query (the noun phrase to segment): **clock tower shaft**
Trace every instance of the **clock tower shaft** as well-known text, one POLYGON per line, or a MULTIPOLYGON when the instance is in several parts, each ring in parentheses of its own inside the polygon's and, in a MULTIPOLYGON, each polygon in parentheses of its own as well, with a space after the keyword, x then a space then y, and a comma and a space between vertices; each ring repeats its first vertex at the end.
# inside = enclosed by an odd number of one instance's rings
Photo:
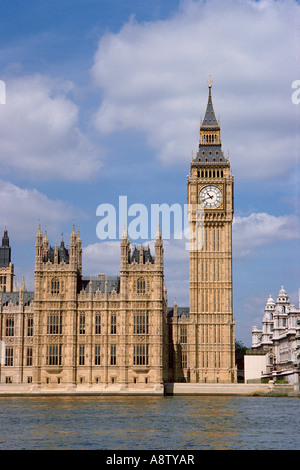
POLYGON ((197 229, 197 218, 195 208, 202 209, 202 224, 198 230, 198 243, 190 248, 190 314, 191 320, 190 357, 191 381, 206 383, 232 383, 236 381, 234 327, 232 297, 232 233, 234 190, 234 179, 231 173, 229 159, 224 156, 221 145, 220 125, 215 116, 212 100, 211 88, 211 80, 209 80, 209 92, 206 113, 200 127, 200 134, 199 145, 196 157, 192 158, 189 175, 187 179, 187 200, 190 211, 190 228, 194 234, 197 229))

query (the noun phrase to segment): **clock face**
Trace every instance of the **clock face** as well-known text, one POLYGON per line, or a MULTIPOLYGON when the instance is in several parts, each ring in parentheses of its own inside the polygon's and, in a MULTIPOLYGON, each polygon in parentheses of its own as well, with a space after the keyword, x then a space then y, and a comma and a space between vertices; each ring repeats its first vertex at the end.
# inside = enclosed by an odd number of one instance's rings
POLYGON ((205 187, 201 189, 199 196, 199 201, 204 207, 212 209, 217 208, 222 202, 222 193, 220 189, 215 186, 205 186, 205 187))

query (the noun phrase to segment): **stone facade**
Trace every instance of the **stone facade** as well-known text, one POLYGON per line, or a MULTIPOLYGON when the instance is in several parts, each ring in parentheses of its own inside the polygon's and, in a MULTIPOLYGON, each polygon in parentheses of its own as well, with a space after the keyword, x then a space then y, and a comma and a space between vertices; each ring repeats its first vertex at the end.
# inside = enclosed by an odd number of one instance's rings
POLYGON ((233 181, 228 158, 225 158, 221 147, 220 128, 213 111, 210 82, 207 110, 200 128, 200 139, 197 157, 192 159, 187 184, 187 202, 191 209, 190 227, 193 231, 197 223, 193 208, 202 208, 201 246, 190 250, 190 307, 178 307, 175 300, 173 307, 167 306, 167 293, 164 280, 164 252, 161 232, 158 228, 153 253, 144 246, 131 246, 127 231, 123 232, 120 247, 120 275, 112 279, 100 273, 97 278, 85 279, 82 275, 82 249, 80 236, 73 227, 68 248, 63 241, 52 248, 46 234, 38 227, 35 246, 34 292, 27 292, 24 280, 19 290, 12 287, 13 266, 10 260, 10 250, 7 232, 3 240, 5 260, 0 267, 0 276, 6 275, 6 286, 2 285, 0 309, 0 334, 1 346, 0 383, 30 384, 47 387, 89 385, 133 387, 142 388, 160 387, 167 382, 218 383, 232 383, 237 380, 234 362, 234 325, 232 309, 232 247, 233 181))
POLYGON ((165 331, 167 305, 163 271, 163 244, 160 231, 158 231, 155 246, 155 257, 151 256, 150 250, 143 247, 135 247, 132 252, 127 234, 123 233, 121 244, 121 268, 119 277, 109 279, 100 274, 97 279, 82 279, 82 253, 80 236, 75 231, 73 226, 68 250, 62 241, 59 250, 56 244, 54 249, 49 245, 47 234, 43 235, 39 227, 36 238, 35 253, 35 292, 27 293, 23 282, 19 292, 1 293, 1 336, 4 345, 2 353, 1 382, 26 383, 55 385, 62 384, 122 384, 153 385, 163 383, 163 339, 165 331))
POLYGON ((291 304, 288 296, 285 290, 282 286, 277 296, 276 304, 270 294, 265 307, 262 323, 262 328, 252 327, 252 350, 259 351, 266 356, 266 368, 265 373, 261 376, 276 379, 283 379, 294 384, 296 374, 297 380, 300 372, 299 362, 300 348, 300 309, 291 304))
POLYGON ((233 189, 234 179, 231 173, 229 159, 224 156, 221 144, 220 125, 216 118, 213 106, 210 81, 208 102, 206 112, 200 128, 200 135, 198 151, 196 157, 192 158, 189 175, 187 179, 187 201, 191 211, 190 220, 190 226, 198 244, 195 249, 190 248, 190 318, 188 328, 189 342, 187 356, 189 374, 191 382, 228 383, 236 382, 234 327, 232 304, 232 232, 233 210, 233 189))

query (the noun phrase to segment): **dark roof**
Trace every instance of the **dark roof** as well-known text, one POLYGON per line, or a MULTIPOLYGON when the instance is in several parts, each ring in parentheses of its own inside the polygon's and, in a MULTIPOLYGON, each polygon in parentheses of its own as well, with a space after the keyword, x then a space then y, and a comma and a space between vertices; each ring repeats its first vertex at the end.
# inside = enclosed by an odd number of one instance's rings
POLYGON ((105 291, 105 284, 107 280, 107 292, 110 293, 114 290, 118 293, 120 292, 120 280, 119 276, 114 278, 100 279, 82 279, 80 284, 79 285, 79 292, 83 290, 87 293, 90 293, 90 286, 92 289, 92 293, 95 294, 98 290, 102 293, 106 292, 105 291))
POLYGON ((200 144, 199 149, 197 154, 197 158, 194 159, 193 163, 198 163, 202 165, 209 164, 209 163, 225 165, 223 164, 229 164, 227 160, 224 156, 224 154, 220 144, 218 145, 206 145, 200 144))
POLYGON ((219 124, 216 118, 214 110, 212 101, 211 86, 209 88, 209 93, 207 106, 205 115, 201 125, 202 128, 204 126, 205 128, 210 127, 218 127, 219 129, 219 124))
POLYGON ((8 267, 11 261, 11 249, 9 245, 9 239, 7 230, 5 230, 2 239, 2 245, 0 248, 0 267, 8 267))
MULTIPOLYGON (((63 241, 62 240, 60 247, 59 249, 58 247, 58 263, 60 263, 63 261, 68 264, 69 262, 69 252, 65 246, 63 241)), ((49 259, 51 263, 54 263, 54 258, 55 248, 54 248, 50 246, 48 251, 48 255, 45 261, 46 263, 49 259)))
MULTIPOLYGON (((143 263, 145 263, 148 261, 153 264, 154 264, 154 259, 151 254, 149 246, 147 247, 149 248, 143 248, 143 263)), ((130 263, 132 263, 135 261, 138 263, 140 263, 140 248, 139 248, 136 246, 135 245, 130 259, 130 263)))
MULTIPOLYGON (((203 166, 207 165, 222 166, 228 166, 230 161, 225 157, 220 143, 202 143, 200 138, 199 149, 198 147, 197 157, 192 160, 192 166, 203 166)), ((205 136, 205 132, 208 130, 215 130, 219 134, 220 129, 220 125, 216 118, 213 106, 212 99, 211 86, 209 86, 209 90, 208 101, 206 110, 205 115, 200 127, 200 134, 205 136)))
MULTIPOLYGON (((18 292, 5 292, 7 293, 2 293, 2 298, 1 302, 2 306, 8 305, 11 302, 13 305, 18 306, 19 304, 20 293, 18 292)), ((34 300, 34 292, 29 292, 25 291, 24 294, 24 298, 23 305, 27 305, 31 304, 34 300)))
MULTIPOLYGON (((177 307, 177 318, 185 317, 188 318, 190 317, 189 308, 190 307, 177 307)), ((168 318, 173 317, 174 315, 174 307, 168 307, 168 312, 167 314, 168 318)))

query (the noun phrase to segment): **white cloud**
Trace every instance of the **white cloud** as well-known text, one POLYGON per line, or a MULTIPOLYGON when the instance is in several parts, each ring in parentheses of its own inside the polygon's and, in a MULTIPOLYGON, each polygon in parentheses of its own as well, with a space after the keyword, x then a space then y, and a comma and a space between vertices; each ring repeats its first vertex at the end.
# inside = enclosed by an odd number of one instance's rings
POLYGON ((285 240, 283 241, 299 239, 300 233, 300 221, 298 217, 293 215, 274 216, 266 213, 253 213, 246 217, 235 217, 233 224, 233 252, 235 257, 239 258, 255 254, 258 249, 280 240, 285 240))
POLYGON ((92 144, 79 128, 79 107, 67 96, 74 86, 68 82, 62 82, 37 74, 30 76, 6 80, 6 104, 1 107, 0 120, 0 163, 6 172, 12 171, 16 174, 32 179, 46 180, 54 178, 72 181, 77 180, 86 180, 98 173, 101 164, 97 154, 92 144))
POLYGON ((71 220, 75 212, 71 205, 62 201, 49 199, 48 197, 36 190, 23 189, 11 183, 0 180, 0 198, 1 202, 0 215, 0 225, 7 224, 10 236, 13 238, 14 242, 22 242, 34 239, 38 228, 39 218, 47 227, 47 233, 53 234, 57 235, 57 230, 60 233, 62 225, 66 221, 71 220))
POLYGON ((120 270, 120 241, 103 241, 98 243, 93 244, 83 247, 83 272, 85 276, 103 274, 111 276, 119 276, 120 270))
POLYGON ((94 117, 94 125, 103 134, 121 130, 133 130, 143 132, 164 163, 188 161, 191 150, 197 147, 200 114, 205 112, 207 97, 206 82, 210 72, 213 77, 213 95, 216 114, 221 116, 224 151, 232 148, 231 157, 233 169, 242 177, 267 178, 291 169, 295 160, 295 132, 296 106, 291 103, 291 84, 298 76, 297 61, 296 20, 299 15, 300 7, 295 0, 262 0, 258 2, 251 0, 221 0, 201 1, 185 0, 176 14, 164 21, 139 24, 132 19, 116 34, 108 33, 101 38, 95 58, 92 73, 95 83, 101 88, 103 100, 100 108, 94 117))

